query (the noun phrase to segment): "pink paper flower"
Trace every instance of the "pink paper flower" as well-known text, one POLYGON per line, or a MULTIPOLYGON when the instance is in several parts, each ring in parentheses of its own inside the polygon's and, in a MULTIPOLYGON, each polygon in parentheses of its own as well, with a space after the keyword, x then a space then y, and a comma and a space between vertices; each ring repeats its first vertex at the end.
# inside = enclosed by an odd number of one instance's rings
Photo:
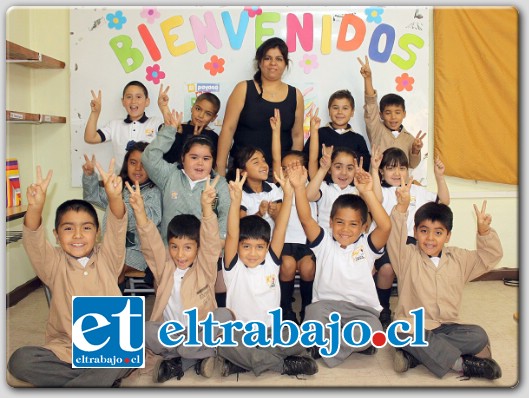
POLYGON ((305 74, 309 74, 311 71, 319 66, 317 59, 317 55, 304 54, 302 60, 300 60, 299 65, 303 69, 305 74))
POLYGON ((147 22, 151 24, 155 22, 156 19, 160 17, 160 14, 156 7, 144 7, 140 15, 143 18, 147 20, 147 22))
POLYGON ((215 76, 218 72, 219 74, 224 72, 224 67, 225 61, 223 58, 219 58, 215 55, 214 55, 210 57, 210 62, 208 62, 204 64, 204 68, 209 71, 211 76, 215 76))
POLYGON ((396 90, 400 92, 404 90, 409 91, 413 90, 414 78, 410 76, 406 73, 404 73, 400 76, 395 77, 396 84, 397 82, 396 90))
POLYGON ((146 71, 147 75, 146 76, 147 81, 151 81, 155 84, 159 84, 161 80, 165 78, 165 72, 164 72, 160 70, 160 66, 157 64, 152 65, 154 66, 147 66, 146 71))
POLYGON ((260 7, 256 6, 247 6, 243 8, 245 9, 243 10, 247 11, 248 15, 250 18, 254 18, 255 16, 260 15, 262 14, 262 10, 260 7))

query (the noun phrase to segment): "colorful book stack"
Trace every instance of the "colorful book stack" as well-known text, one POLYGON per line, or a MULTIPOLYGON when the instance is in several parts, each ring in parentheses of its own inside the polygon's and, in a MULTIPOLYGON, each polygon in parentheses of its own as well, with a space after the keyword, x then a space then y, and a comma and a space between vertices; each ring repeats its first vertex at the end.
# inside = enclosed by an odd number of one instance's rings
POLYGON ((15 158, 6 159, 6 207, 13 207, 21 205, 21 199, 20 182, 19 173, 18 162, 15 158))

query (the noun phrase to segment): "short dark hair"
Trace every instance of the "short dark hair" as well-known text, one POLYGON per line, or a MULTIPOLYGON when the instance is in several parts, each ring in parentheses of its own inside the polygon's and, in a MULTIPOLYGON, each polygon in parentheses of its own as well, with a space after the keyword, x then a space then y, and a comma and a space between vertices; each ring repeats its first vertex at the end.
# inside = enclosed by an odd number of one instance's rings
POLYGON ((148 98, 148 91, 145 85, 142 83, 138 81, 130 81, 130 82, 126 84, 123 90, 122 97, 124 97, 126 92, 127 88, 131 86, 135 86, 140 87, 143 91, 146 98, 148 98))
POLYGON ((221 101, 220 100, 215 94, 209 92, 205 92, 201 94, 195 99, 195 103, 204 100, 209 102, 213 105, 215 110, 215 114, 217 114, 220 109, 221 105, 221 101))
POLYGON ((216 148, 212 140, 206 135, 201 134, 197 135, 190 136, 185 140, 182 148, 181 161, 183 162, 185 156, 191 149, 195 145, 199 145, 208 146, 210 150, 213 160, 212 169, 216 168, 216 148))
POLYGON ((261 217, 256 215, 250 215, 244 217, 240 219, 239 236, 239 242, 248 239, 261 239, 270 244, 271 236, 271 228, 269 223, 261 217))
POLYGON ((119 174, 122 179, 123 183, 127 181, 133 185, 135 184, 129 179, 128 174, 128 161, 132 152, 137 151, 143 153, 148 143, 143 141, 136 142, 132 141, 129 141, 129 145, 127 145, 127 149, 124 158, 122 166, 119 174))
POLYGON ((447 204, 432 202, 428 202, 417 209, 414 218, 415 229, 416 227, 417 229, 421 222, 428 220, 434 222, 438 221, 440 223, 446 228, 448 232, 451 232, 453 225, 453 213, 449 206, 445 205, 447 204))
POLYGON ((381 171, 385 167, 393 167, 398 165, 402 166, 409 167, 409 163, 408 158, 406 154, 402 149, 395 147, 391 147, 386 149, 383 153, 382 159, 379 168, 381 171))
POLYGON ((188 238, 197 242, 197 245, 200 245, 200 220, 196 216, 189 214, 183 214, 173 217, 169 223, 167 229, 167 243, 173 238, 188 238))
POLYGON ((349 208, 360 212, 362 223, 366 223, 368 218, 368 209, 367 205, 363 199, 359 195, 351 194, 345 194, 339 196, 334 202, 332 206, 330 215, 331 221, 335 216, 337 211, 344 208, 349 208))
POLYGON ((354 98, 349 90, 345 89, 342 90, 339 90, 335 92, 329 97, 328 104, 328 109, 330 109, 333 101, 337 99, 347 99, 354 111, 355 107, 355 103, 354 98))
POLYGON ((244 170, 248 161, 258 152, 265 156, 263 150, 253 145, 247 145, 239 148, 234 155, 232 164, 228 171, 226 175, 226 180, 231 181, 235 180, 236 174, 236 170, 239 169, 244 170))
POLYGON ((391 93, 383 96, 380 100, 380 112, 384 112, 385 108, 388 106, 392 105, 397 106, 401 106, 404 112, 406 110, 405 107, 405 102, 404 98, 399 95, 391 93))
POLYGON ((282 159, 283 159, 288 156, 295 156, 299 157, 302 162, 303 166, 307 168, 308 166, 308 158, 306 153, 302 151, 298 150, 289 150, 283 154, 282 159))
POLYGON ((99 229, 99 222, 97 214, 95 209, 93 205, 85 200, 77 199, 72 199, 64 202, 58 206, 56 210, 55 223, 55 229, 57 230, 65 213, 69 211, 80 212, 85 212, 89 214, 93 219, 93 221, 97 229, 99 229))
POLYGON ((334 148, 331 157, 331 164, 339 154, 343 153, 351 155, 358 163, 359 161, 358 155, 350 148, 345 146, 339 146, 334 148))
POLYGON ((288 47, 284 40, 277 37, 273 37, 268 39, 264 42, 257 48, 254 60, 257 71, 254 75, 254 79, 258 84, 261 90, 259 94, 261 98, 263 93, 262 83, 261 72, 259 64, 269 50, 274 48, 278 48, 282 55, 285 61, 287 68, 289 67, 289 61, 290 63, 288 47))

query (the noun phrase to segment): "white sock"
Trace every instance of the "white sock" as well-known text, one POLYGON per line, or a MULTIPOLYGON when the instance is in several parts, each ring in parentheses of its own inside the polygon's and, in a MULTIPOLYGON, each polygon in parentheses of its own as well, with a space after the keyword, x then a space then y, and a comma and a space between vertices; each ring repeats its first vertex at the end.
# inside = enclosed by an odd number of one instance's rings
POLYGON ((452 366, 451 369, 458 372, 462 372, 463 370, 463 366, 462 368, 463 361, 462 357, 459 357, 452 366))

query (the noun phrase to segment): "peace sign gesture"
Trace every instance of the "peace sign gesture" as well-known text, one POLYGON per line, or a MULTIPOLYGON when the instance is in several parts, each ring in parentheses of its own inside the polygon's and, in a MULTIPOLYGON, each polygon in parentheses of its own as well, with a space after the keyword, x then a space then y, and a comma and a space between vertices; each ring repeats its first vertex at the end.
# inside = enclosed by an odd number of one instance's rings
POLYGON ((359 58, 361 57, 357 57, 357 59, 361 65, 360 73, 364 79, 371 78, 372 76, 372 74, 368 58, 369 57, 365 56, 365 62, 361 62, 363 61, 359 58))
POLYGON ((95 170, 95 165, 96 161, 95 154, 93 154, 91 161, 86 154, 84 154, 85 162, 82 166, 83 171, 86 176, 92 176, 95 170))
POLYGON ((280 133, 281 129, 281 123, 280 110, 276 108, 274 110, 274 116, 270 117, 270 124, 272 131, 272 133, 280 133))
POLYGON ((122 181, 121 177, 116 175, 114 170, 115 164, 115 160, 116 159, 112 158, 107 172, 103 170, 102 166, 96 161, 96 167, 103 180, 105 190, 109 199, 114 198, 121 198, 121 194, 123 187, 122 181))
POLYGON ((228 189, 229 187, 230 197, 232 202, 236 201, 240 203, 242 199, 242 188, 245 182, 247 177, 247 173, 243 172, 241 178, 241 170, 237 168, 236 171, 236 175, 235 180, 229 182, 228 189))
POLYGON ((423 146, 423 139, 426 135, 426 133, 423 133, 421 136, 422 131, 421 129, 415 138, 415 139, 412 146, 412 154, 416 154, 415 155, 419 154, 423 146))
POLYGON ((322 144, 322 156, 320 159, 320 167, 326 170, 329 170, 331 166, 331 161, 333 150, 333 144, 329 147, 328 147, 324 144, 322 144))
POLYGON ((164 114, 164 123, 169 126, 171 126, 177 129, 177 131, 179 127, 183 118, 183 112, 177 112, 173 108, 172 112, 168 112, 164 114))
POLYGON ((98 114, 101 112, 102 102, 102 97, 101 90, 98 91, 98 95, 96 96, 95 92, 91 89, 92 99, 90 102, 91 111, 98 114))
POLYGON ((293 194, 293 189, 288 178, 284 174, 282 169, 280 167, 279 171, 279 175, 275 172, 274 171, 274 176, 276 180, 280 185, 282 189, 285 196, 288 196, 293 194))
POLYGON ((158 99, 158 104, 159 108, 162 112, 162 114, 164 113, 164 109, 169 109, 169 99, 168 92, 171 86, 167 86, 165 90, 163 88, 163 84, 161 84, 160 87, 158 99))
POLYGON ((203 216, 206 217, 212 214, 216 198, 217 200, 217 192, 215 188, 220 178, 220 175, 217 175, 211 182, 209 177, 207 178, 204 189, 201 195, 201 201, 203 216))
POLYGON ((383 156, 379 146, 377 145, 372 145, 371 152, 371 169, 375 170, 379 170, 380 166, 383 156))
POLYGON ((42 208, 45 202, 47 189, 51 179, 53 173, 50 169, 45 179, 42 178, 42 174, 40 165, 36 168, 37 174, 37 182, 30 185, 27 189, 27 198, 29 206, 36 206, 42 208))
POLYGON ((475 203, 473 205, 477 218, 477 226, 479 236, 487 235, 490 231, 491 227, 492 218, 490 214, 486 213, 486 208, 487 200, 484 200, 482 205, 481 212, 478 208, 475 203))
POLYGON ((320 127, 321 121, 322 120, 318 117, 319 109, 320 108, 316 107, 314 115, 313 116, 312 109, 312 107, 309 113, 310 121, 310 129, 311 135, 313 131, 318 131, 320 127))
POLYGON ((194 126, 194 130, 193 135, 200 135, 203 130, 205 126, 203 125, 199 125, 195 124, 194 126))
POLYGON ((404 213, 406 212, 410 202, 410 192, 413 180, 413 178, 409 177, 407 182, 405 181, 404 176, 401 175, 401 184, 396 190, 397 204, 397 208, 399 212, 404 213))

